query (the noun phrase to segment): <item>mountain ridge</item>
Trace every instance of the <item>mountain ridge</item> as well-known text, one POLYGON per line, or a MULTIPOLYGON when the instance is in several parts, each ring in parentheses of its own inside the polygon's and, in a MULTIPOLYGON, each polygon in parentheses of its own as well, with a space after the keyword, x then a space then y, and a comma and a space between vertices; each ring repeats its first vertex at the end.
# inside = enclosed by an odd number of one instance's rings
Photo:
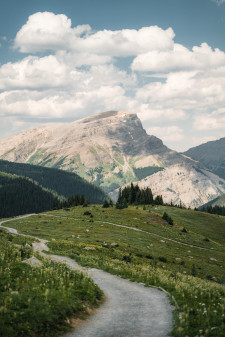
POLYGON ((196 207, 213 199, 225 192, 225 180, 207 174, 200 169, 204 166, 195 161, 166 147, 160 139, 152 135, 148 135, 144 129, 140 120, 134 112, 120 111, 109 111, 93 115, 71 123, 46 125, 26 131, 4 139, 0 139, 0 158, 12 161, 29 163, 37 165, 58 168, 66 171, 75 172, 85 179, 101 187, 108 193, 133 181, 139 182, 145 187, 147 183, 152 184, 151 188, 157 185, 157 192, 166 198, 172 196, 175 202, 178 197, 183 201, 185 194, 186 206, 196 207), (170 187, 164 183, 169 178, 174 186, 170 187), (182 177, 178 175, 182 167, 182 177), (193 182, 199 180, 197 185, 193 182), (210 189, 206 189, 209 184, 210 189), (174 191, 172 195, 170 189, 174 191))
POLYGON ((224 179, 225 179, 225 137, 223 137, 217 140, 211 141, 210 141, 192 148, 191 148, 183 153, 184 154, 194 160, 196 160, 207 168, 214 173, 224 179))

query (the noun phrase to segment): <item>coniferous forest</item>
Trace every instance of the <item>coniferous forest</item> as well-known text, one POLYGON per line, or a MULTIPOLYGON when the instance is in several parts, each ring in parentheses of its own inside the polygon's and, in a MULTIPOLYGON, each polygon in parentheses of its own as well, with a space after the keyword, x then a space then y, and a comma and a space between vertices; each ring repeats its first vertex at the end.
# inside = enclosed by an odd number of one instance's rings
POLYGON ((98 187, 86 181, 76 174, 56 169, 47 168, 26 164, 14 163, 6 161, 0 160, 0 217, 9 217, 23 214, 40 212, 73 205, 78 205, 87 202, 98 204, 103 202, 106 196, 104 192, 98 187))
POLYGON ((105 194, 99 187, 92 184, 88 182, 79 176, 75 173, 73 173, 57 169, 52 168, 48 168, 34 165, 18 163, 11 162, 3 160, 0 160, 0 172, 6 172, 4 173, 14 174, 32 179, 38 183, 42 186, 50 190, 54 191, 58 194, 67 198, 73 195, 82 194, 89 199, 91 203, 102 203, 105 198, 105 194))
POLYGON ((220 215, 225 216, 225 206, 221 206, 217 205, 213 206, 209 205, 211 206, 207 206, 200 209, 201 211, 210 213, 211 214, 216 214, 220 215))
POLYGON ((131 185, 119 190, 119 194, 118 199, 116 205, 117 208, 125 208, 129 205, 141 205, 139 204, 146 205, 155 204, 159 205, 163 205, 163 200, 162 196, 157 196, 154 200, 153 195, 151 189, 147 187, 146 189, 141 189, 138 185, 134 185, 132 182, 131 185))
POLYGON ((53 209, 54 206, 60 206, 61 199, 60 196, 55 193, 44 188, 35 182, 27 178, 8 174, 0 172, 0 217, 9 217, 23 214, 40 212, 53 209))

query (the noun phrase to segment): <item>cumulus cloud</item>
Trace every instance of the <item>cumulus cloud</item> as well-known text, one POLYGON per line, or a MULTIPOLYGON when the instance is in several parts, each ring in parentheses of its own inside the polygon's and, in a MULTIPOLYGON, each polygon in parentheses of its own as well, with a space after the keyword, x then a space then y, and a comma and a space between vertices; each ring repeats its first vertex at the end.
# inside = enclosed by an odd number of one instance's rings
POLYGON ((147 129, 148 134, 151 134, 156 136, 161 139, 165 142, 167 143, 168 142, 181 141, 184 137, 183 133, 183 129, 177 126, 170 126, 164 127, 154 126, 156 127, 151 127, 147 129))
POLYGON ((70 43, 72 38, 82 33, 90 31, 90 26, 86 25, 82 27, 78 26, 78 28, 73 30, 71 27, 71 20, 67 16, 62 14, 56 15, 54 13, 46 12, 39 12, 29 16, 27 23, 19 30, 16 36, 14 43, 15 48, 18 48, 20 52, 27 53, 44 52, 42 51, 50 50, 67 49, 68 42, 70 43))
POLYGON ((72 28, 70 19, 66 16, 61 14, 59 16, 49 12, 39 13, 34 14, 29 17, 27 22, 20 30, 17 34, 14 43, 14 47, 19 49, 20 52, 27 53, 33 53, 46 51, 50 50, 55 51, 62 50, 71 51, 75 51, 79 53, 90 53, 96 55, 104 55, 109 56, 124 57, 136 55, 140 53, 144 53, 150 50, 167 50, 173 47, 173 39, 175 35, 171 27, 166 30, 164 30, 157 26, 144 27, 139 30, 131 29, 125 29, 116 31, 106 30, 96 32, 92 32, 90 25, 83 25, 72 28))
MULTIPOLYGON (((172 121, 185 120, 187 116, 186 115, 185 111, 181 109, 176 109, 176 107, 172 108, 166 108, 166 107, 159 104, 154 104, 148 103, 150 104, 142 104, 139 109, 139 115, 142 121, 149 121, 149 120, 158 122, 167 121, 172 121)), ((143 100, 139 99, 139 103, 143 100)))
POLYGON ((206 43, 189 48, 174 41, 175 35, 172 28, 164 29, 157 26, 143 27, 138 30, 134 29, 123 29, 115 31, 107 30, 93 31, 89 25, 81 25, 73 27, 70 19, 64 14, 57 15, 53 13, 45 12, 31 15, 15 36, 14 46, 19 52, 28 54, 22 56, 20 61, 7 63, 0 66, 0 111, 1 121, 10 118, 9 124, 12 131, 17 127, 19 132, 23 126, 45 121, 72 121, 99 112, 109 110, 127 110, 136 112, 149 132, 161 138, 173 148, 190 140, 187 130, 187 125, 198 134, 195 138, 202 139, 206 136, 201 134, 213 129, 219 134, 225 126, 223 106, 225 106, 225 53, 217 48, 213 49, 206 43), (119 58, 126 58, 127 66, 120 66, 119 58))
POLYGON ((163 72, 179 71, 190 70, 202 70, 217 67, 225 64, 225 53, 216 48, 213 52, 212 48, 206 43, 202 43, 200 47, 194 46, 191 51, 179 44, 174 44, 173 50, 160 51, 156 50, 152 51, 142 54, 138 55, 134 60, 132 64, 132 69, 135 71, 163 72))
POLYGON ((66 64, 58 61, 55 56, 51 55, 41 58, 36 57, 32 56, 29 56, 18 62, 4 64, 0 69, 0 89, 4 90, 11 89, 38 89, 43 90, 50 86, 50 87, 55 88, 68 83, 68 76, 69 70, 66 64))
POLYGON ((211 112, 213 113, 207 114, 201 114, 195 117, 194 121, 194 125, 195 129, 200 130, 208 131, 213 130, 224 130, 225 128, 225 108, 221 108, 216 111, 211 112))

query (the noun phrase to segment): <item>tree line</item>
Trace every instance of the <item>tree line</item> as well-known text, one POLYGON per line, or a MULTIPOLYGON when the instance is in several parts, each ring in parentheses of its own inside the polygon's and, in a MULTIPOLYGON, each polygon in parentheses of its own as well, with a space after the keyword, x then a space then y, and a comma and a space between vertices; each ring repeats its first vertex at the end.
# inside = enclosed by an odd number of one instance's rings
POLYGON ((205 207, 204 207, 200 209, 201 211, 210 213, 211 214, 216 214, 220 215, 225 216, 225 206, 220 206, 216 205, 214 206, 210 205, 205 207))
POLYGON ((116 203, 116 208, 120 209, 128 207, 128 205, 148 205, 152 204, 157 205, 163 205, 163 199, 161 195, 159 195, 154 198, 151 190, 148 186, 146 189, 142 189, 137 185, 133 185, 135 184, 131 183, 130 186, 127 186, 123 189, 120 188, 119 191, 118 199, 116 203))

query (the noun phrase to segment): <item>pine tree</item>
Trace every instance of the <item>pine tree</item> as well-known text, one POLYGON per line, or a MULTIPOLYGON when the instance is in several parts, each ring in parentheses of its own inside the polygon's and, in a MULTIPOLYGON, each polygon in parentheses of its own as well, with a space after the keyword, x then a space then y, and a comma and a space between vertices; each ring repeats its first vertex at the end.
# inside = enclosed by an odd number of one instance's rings
POLYGON ((102 208, 109 208, 109 206, 110 206, 108 201, 106 200, 108 199, 105 199, 103 204, 102 208))

